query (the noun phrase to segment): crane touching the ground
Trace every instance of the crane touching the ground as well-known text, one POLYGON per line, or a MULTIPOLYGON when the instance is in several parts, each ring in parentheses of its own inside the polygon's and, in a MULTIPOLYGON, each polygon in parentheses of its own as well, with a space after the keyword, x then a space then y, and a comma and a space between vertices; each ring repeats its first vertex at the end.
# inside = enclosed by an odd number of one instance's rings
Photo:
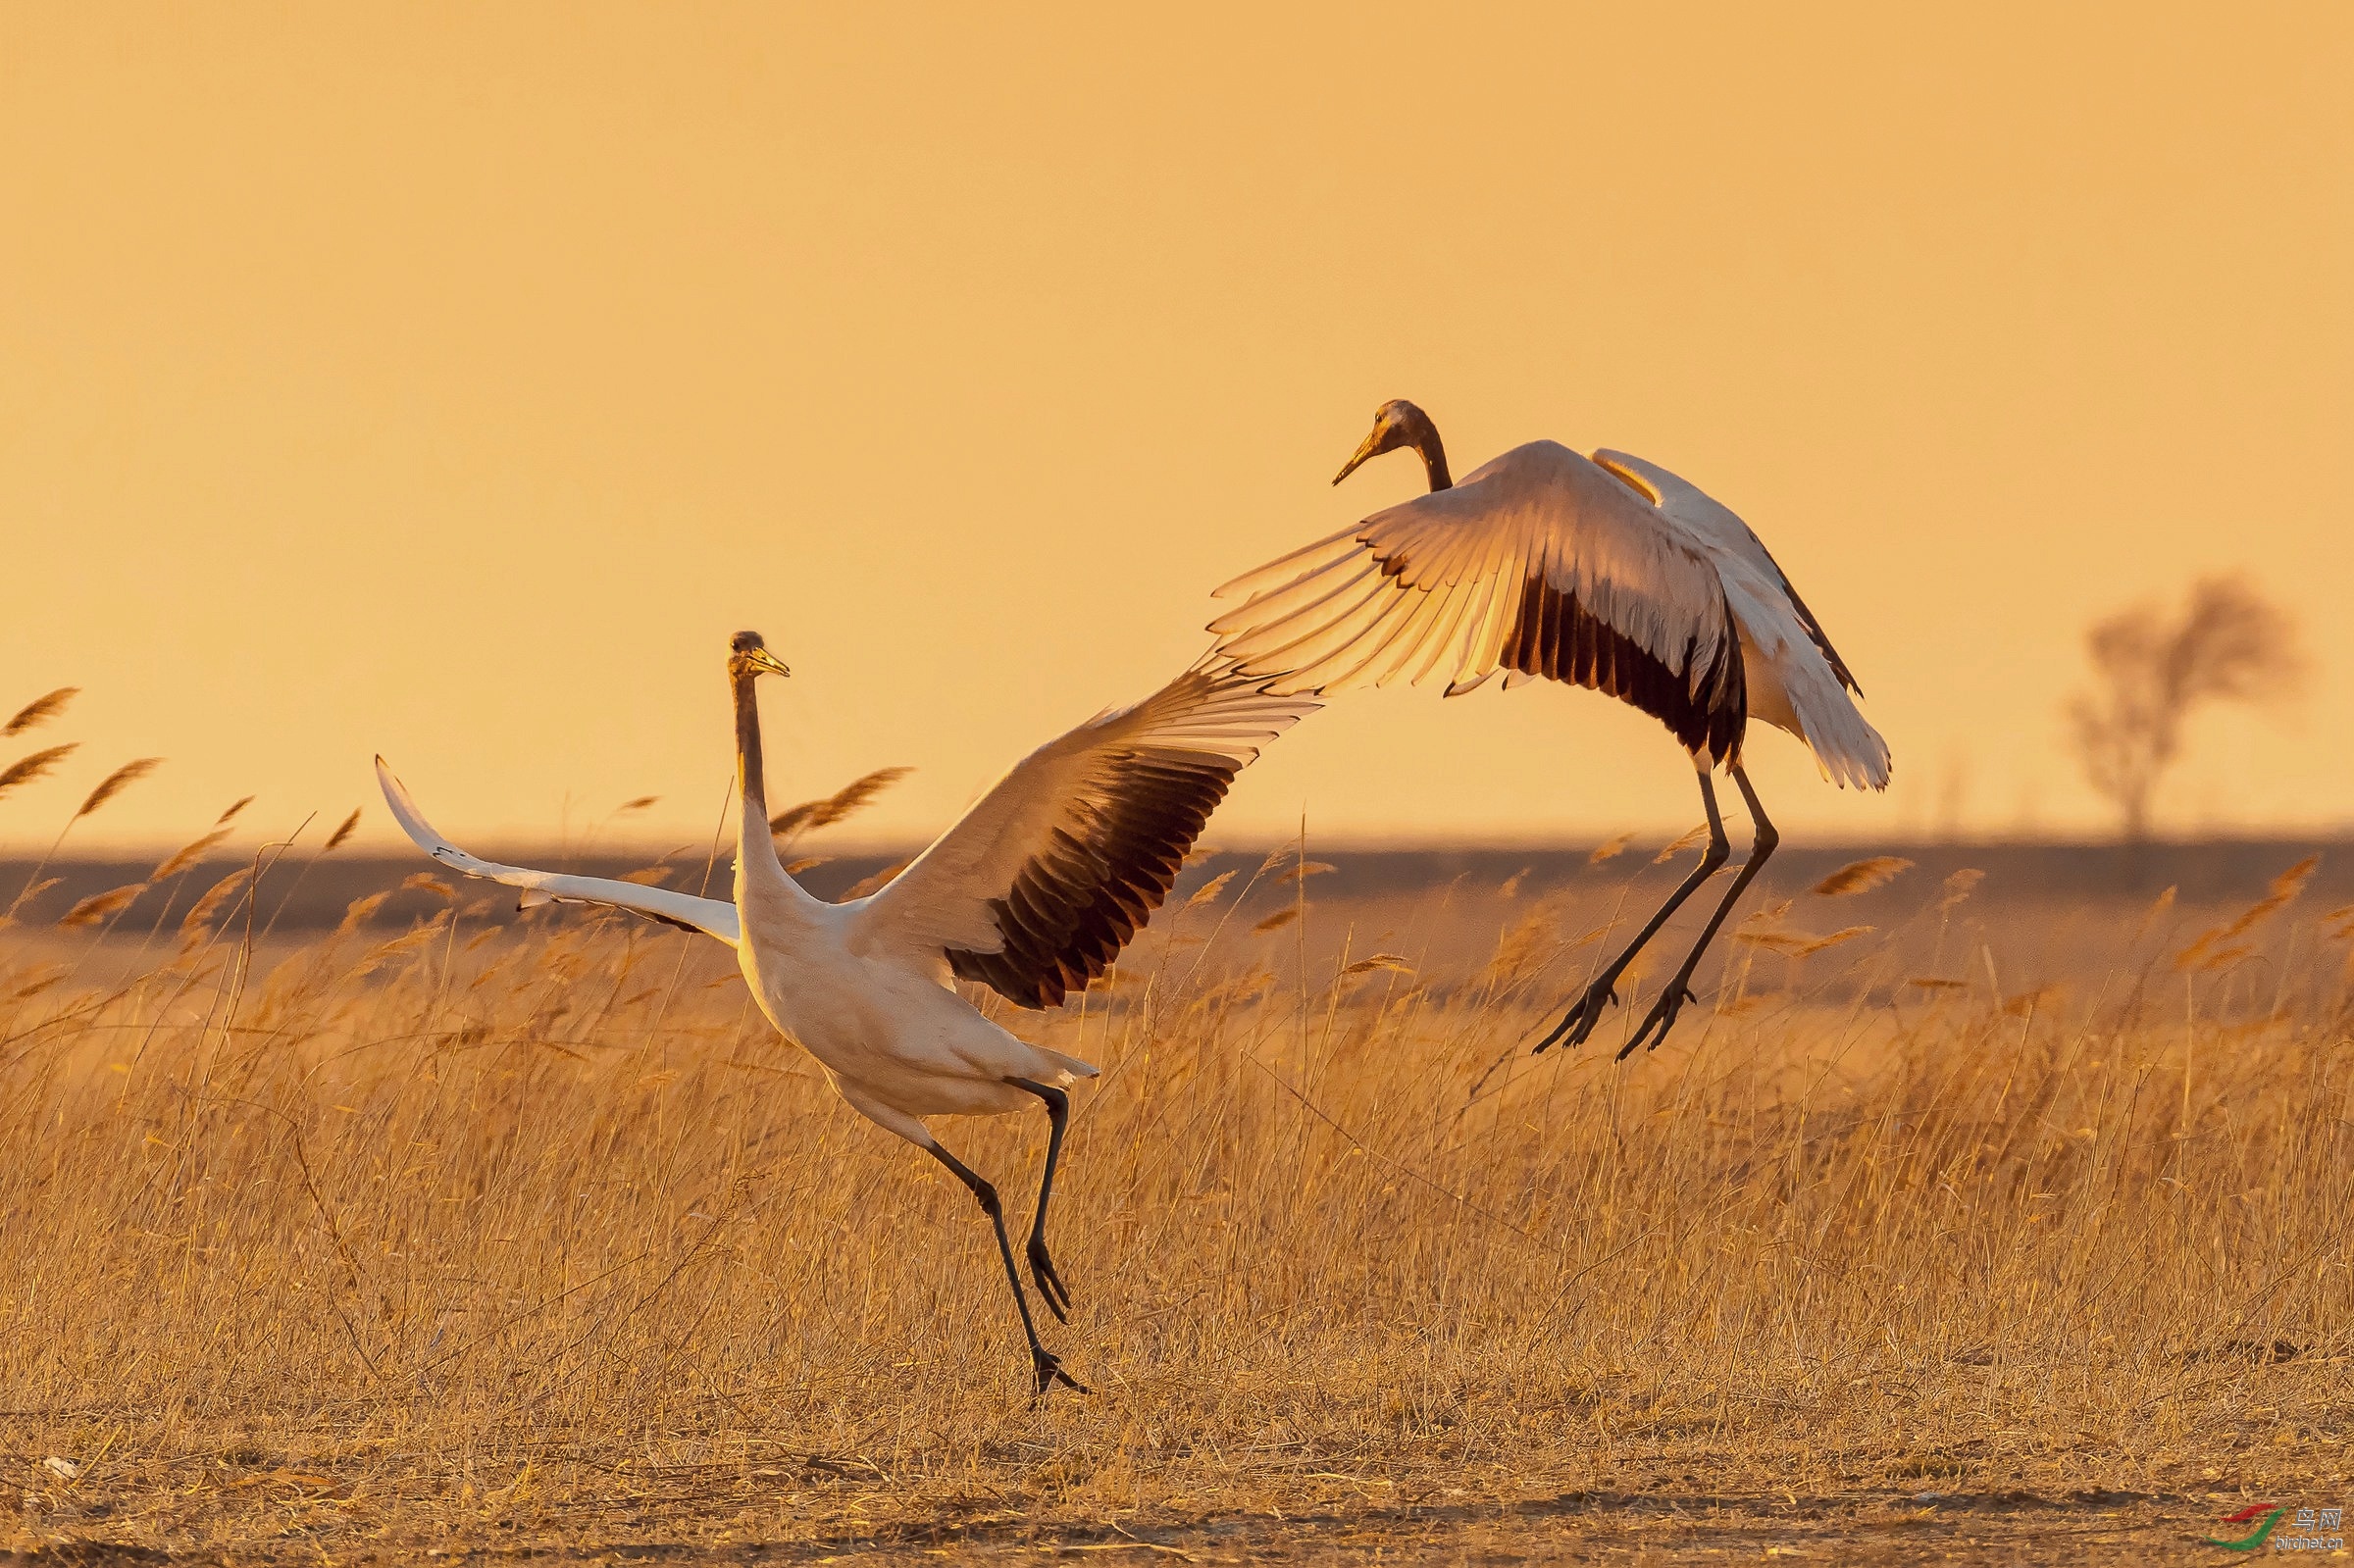
POLYGON ((707 934, 733 945, 753 995, 774 1026, 816 1057, 839 1093, 864 1117, 925 1150, 969 1189, 992 1224, 1028 1346, 1038 1395, 1057 1381, 1085 1392, 1038 1337, 995 1187, 952 1155, 925 1126, 927 1116, 1005 1114, 1043 1102, 1050 1127, 1027 1258, 1039 1296, 1066 1323, 1069 1295, 1046 1245, 1047 1213, 1068 1117, 1067 1085, 1098 1070, 1082 1060, 1020 1040, 956 991, 953 980, 980 982, 1023 1008, 1050 1008, 1100 976, 1167 895, 1186 853, 1238 774, 1264 745, 1321 703, 1310 695, 1274 695, 1221 664, 1195 666, 1136 706, 1104 712, 1025 758, 927 850, 874 894, 835 905, 804 890, 779 861, 768 819, 755 683, 760 674, 790 674, 754 632, 736 633, 727 662, 735 712, 741 808, 732 902, 633 884, 489 863, 455 847, 431 827, 380 756, 378 775, 391 811, 410 839, 441 865, 550 899, 615 906, 707 934))
POLYGON ((1712 773, 1728 770, 1754 822, 1753 849, 1683 961, 1618 1054, 1660 1043, 1677 1019, 1702 954, 1779 840, 1741 764, 1748 722, 1753 716, 1798 736, 1836 784, 1883 789, 1890 776, 1889 748, 1853 702, 1862 691, 1816 618, 1759 538, 1735 513, 1658 464, 1605 449, 1588 457, 1546 439, 1511 448, 1455 484, 1436 426, 1412 403, 1396 399, 1378 409, 1373 429, 1333 483, 1375 455, 1409 446, 1421 457, 1431 490, 1227 582, 1216 595, 1244 601, 1211 623, 1220 653, 1274 693, 1327 694, 1353 687, 1443 676, 1453 697, 1505 671, 1505 687, 1538 677, 1604 691, 1661 720, 1694 760, 1711 837, 1701 862, 1535 1047, 1582 1043, 1594 1031, 1629 962, 1730 854, 1712 773))

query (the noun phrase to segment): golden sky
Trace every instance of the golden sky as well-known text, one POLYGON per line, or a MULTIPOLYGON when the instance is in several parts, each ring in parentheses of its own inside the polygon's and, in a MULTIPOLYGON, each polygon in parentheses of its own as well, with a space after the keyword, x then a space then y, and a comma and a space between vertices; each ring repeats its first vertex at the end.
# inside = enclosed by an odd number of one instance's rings
MULTIPOLYGON (((77 832, 78 842, 177 840, 247 791, 264 828, 369 803, 378 749, 462 840, 580 835, 629 796, 661 795, 632 833, 681 843, 708 836, 730 773, 723 647, 737 627, 760 628, 796 673, 768 696, 774 799, 799 798, 886 763, 919 769, 865 821, 870 834, 929 834, 1020 753, 1106 703, 1139 696, 1201 650, 1214 583, 1421 487, 1407 456, 1327 486, 1385 397, 1411 396, 1437 418, 1458 471, 1534 436, 1640 452, 1710 488, 1764 534, 1860 676, 1898 766, 1884 800, 1832 790, 1786 736, 1760 731, 1752 771, 1785 828, 1857 839, 1924 829, 2079 831, 2102 820, 2066 751, 2061 715, 2089 618, 2214 569, 2243 569, 2301 617, 2318 668, 2300 715, 2206 719, 2159 815, 2174 830, 2354 821, 2354 677, 2333 633, 2354 592, 2354 7, 1523 7, 44 6, 0 8, 0 710, 66 683, 87 689, 58 736, 86 742, 64 775, 0 802, 0 841, 42 842, 106 767, 150 752, 171 762, 77 832)), ((1244 779, 1211 839, 1415 837, 1585 836, 1694 821, 1688 764, 1658 725, 1594 694, 1542 685, 1442 703, 1430 689, 1363 695, 1309 721, 1244 779)))

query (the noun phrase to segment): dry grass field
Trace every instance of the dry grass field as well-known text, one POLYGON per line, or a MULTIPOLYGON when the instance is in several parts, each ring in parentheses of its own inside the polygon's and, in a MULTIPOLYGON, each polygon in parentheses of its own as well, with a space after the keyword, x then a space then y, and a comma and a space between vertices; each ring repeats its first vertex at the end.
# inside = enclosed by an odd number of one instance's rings
MULTIPOLYGON (((905 1557, 1315 1562, 1719 1557, 2224 1559, 2195 1541, 2248 1503, 2342 1506, 2354 1469, 2354 1070, 2345 970, 2348 913, 2289 899, 2195 920, 2142 897, 2096 912, 2075 986, 2015 992, 1961 952, 1972 879, 1902 879, 1868 895, 1902 919, 1826 945, 1854 902, 1785 888, 1729 947, 1722 986, 1659 1052, 1614 1065, 1617 1021, 1582 1052, 1529 1058, 1524 1040, 1598 954, 1613 905, 1454 888, 1379 921, 1303 900, 1280 852, 1262 874, 1173 900, 1106 988, 1017 1028, 1104 1069, 1079 1091, 1053 1234, 1077 1305, 1047 1337, 1094 1392, 1034 1401, 987 1225, 937 1167, 857 1119, 754 1010, 717 944, 615 917, 552 910, 516 924, 466 887, 419 923, 358 905, 341 933, 263 941, 241 889, 138 933, 17 925, 0 948, 0 1545, 25 1555, 346 1563, 446 1555, 848 1562, 905 1557)), ((1028 1118, 940 1128, 1026 1221, 1045 1123, 1028 1118)))

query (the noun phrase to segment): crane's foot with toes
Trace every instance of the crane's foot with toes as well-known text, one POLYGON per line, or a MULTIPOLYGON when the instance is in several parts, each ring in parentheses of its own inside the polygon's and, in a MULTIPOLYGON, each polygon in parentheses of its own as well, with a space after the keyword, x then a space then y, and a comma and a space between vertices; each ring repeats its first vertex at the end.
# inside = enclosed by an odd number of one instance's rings
POLYGON ((1583 1044, 1598 1025, 1606 1009, 1618 1001, 1612 981, 1605 979, 1594 982, 1572 1005, 1561 1021, 1534 1048, 1532 1054, 1542 1054, 1557 1043, 1573 1049, 1583 1044))
POLYGON ((1060 1279, 1043 1238, 1033 1237, 1026 1249, 1034 1283, 1040 1296, 1058 1321, 1067 1323, 1071 1297, 1067 1286, 1060 1279))
POLYGON ((1051 1387, 1057 1382, 1079 1393, 1092 1393, 1092 1390, 1079 1382, 1063 1369, 1060 1358, 1041 1346, 1033 1346, 1032 1354, 1035 1383, 1034 1398, 1043 1399, 1051 1387))
POLYGON ((1672 1027, 1683 1005, 1697 999, 1680 977, 1665 988, 1639 1024, 1634 1034, 1616 1054, 1615 1060, 1622 1061, 1640 1047, 1656 1048, 1672 1027))

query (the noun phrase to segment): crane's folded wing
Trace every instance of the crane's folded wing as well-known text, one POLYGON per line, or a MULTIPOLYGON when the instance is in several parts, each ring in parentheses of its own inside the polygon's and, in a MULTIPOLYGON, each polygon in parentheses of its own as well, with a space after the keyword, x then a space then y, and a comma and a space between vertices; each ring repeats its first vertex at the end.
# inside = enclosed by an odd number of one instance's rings
POLYGON ((733 945, 740 940, 740 922, 735 904, 620 881, 555 873, 486 862, 451 844, 423 818, 412 797, 380 756, 375 760, 380 784, 393 816, 409 838, 436 862, 462 873, 527 890, 527 902, 544 899, 611 905, 711 935, 733 945))
POLYGON ((1195 667, 1132 708, 1108 710, 1025 758, 898 877, 854 908, 850 943, 938 963, 960 978, 983 983, 1023 1007, 1052 1007, 1101 974, 1165 897, 1188 851, 1235 777, 1266 744, 1321 703, 1312 696, 1267 694, 1262 681, 1237 676, 1223 660, 1195 667))
POLYGON ((1779 689, 1779 700, 1752 713, 1802 736, 1825 777, 1843 786, 1881 789, 1890 782, 1892 765, 1888 744, 1851 699, 1862 695, 1860 684, 1767 547, 1737 514, 1673 472, 1630 454, 1598 449, 1593 460, 1699 544, 1714 561, 1726 597, 1753 658, 1763 661, 1779 689))
POLYGON ((1685 529, 1714 544, 1724 558, 1747 561, 1787 605, 1805 632, 1829 665, 1841 687, 1863 696, 1856 679, 1762 538, 1736 513, 1696 485, 1659 465, 1637 456, 1604 449, 1594 452, 1594 461, 1619 479, 1648 493, 1661 510, 1685 529))

